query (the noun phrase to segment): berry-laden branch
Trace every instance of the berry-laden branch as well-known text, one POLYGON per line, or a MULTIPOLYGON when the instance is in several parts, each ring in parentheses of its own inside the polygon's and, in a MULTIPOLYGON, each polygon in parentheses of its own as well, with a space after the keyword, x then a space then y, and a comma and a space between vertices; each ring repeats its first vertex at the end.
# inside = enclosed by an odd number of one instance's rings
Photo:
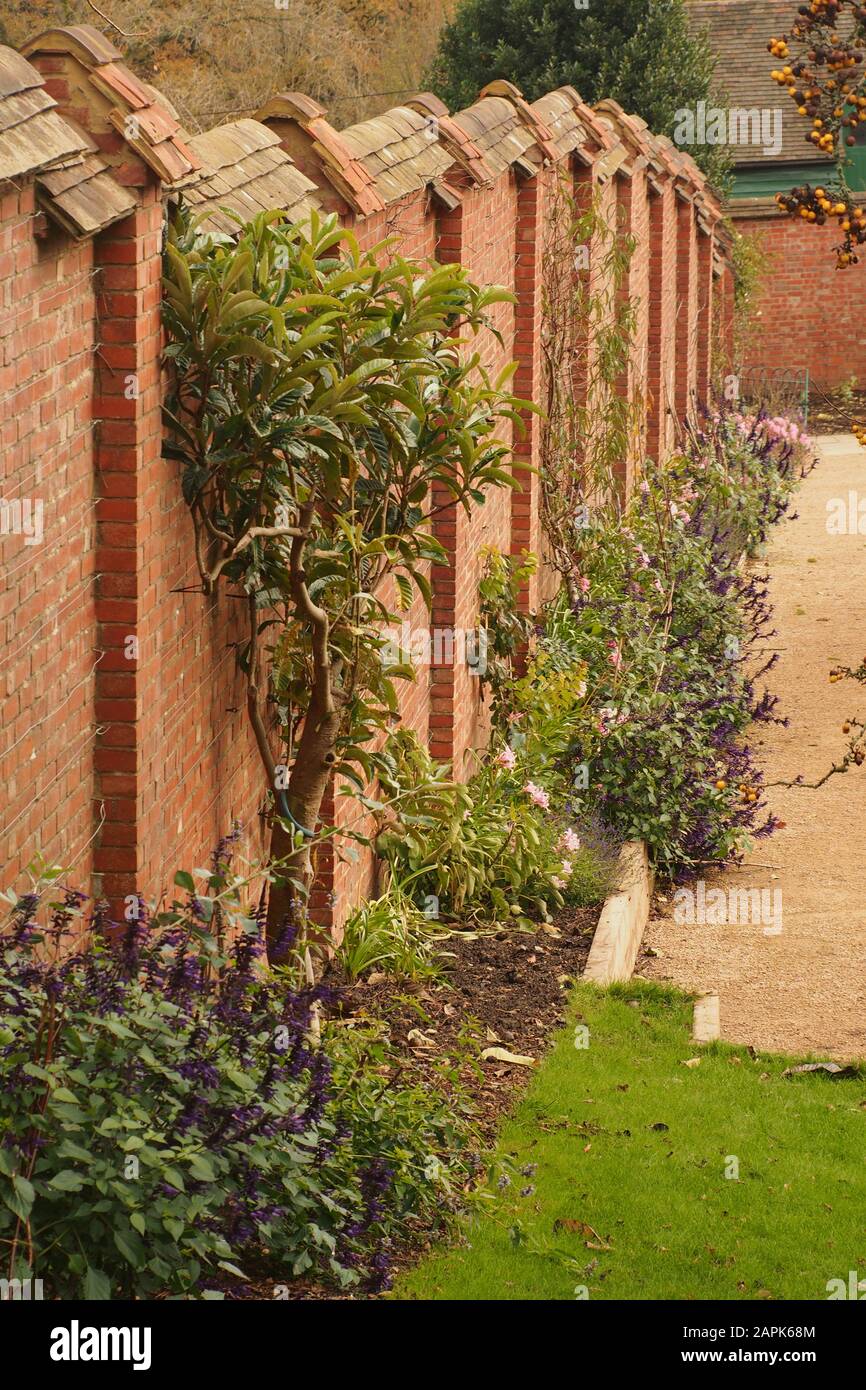
POLYGON ((777 204, 791 215, 820 226, 835 217, 844 238, 836 249, 838 269, 857 264, 860 258, 855 248, 866 244, 866 211, 857 206, 846 179, 846 148, 855 146, 857 127, 866 122, 866 70, 863 65, 866 46, 866 6, 851 0, 813 0, 800 6, 790 33, 770 40, 767 50, 784 64, 770 74, 795 103, 799 115, 811 121, 811 129, 804 138, 818 153, 834 157, 835 171, 819 186, 804 185, 776 195, 777 204))
MULTIPOLYGON (((835 775, 847 773, 852 766, 861 767, 866 760, 866 722, 853 716, 845 720, 842 726, 842 733, 849 737, 845 752, 840 761, 834 763, 816 782, 806 783, 802 774, 790 781, 786 780, 765 784, 769 786, 800 787, 813 790, 819 789, 835 775)), ((852 668, 839 666, 832 668, 829 674, 830 684, 845 679, 852 679, 866 685, 866 655, 858 668, 852 668)))

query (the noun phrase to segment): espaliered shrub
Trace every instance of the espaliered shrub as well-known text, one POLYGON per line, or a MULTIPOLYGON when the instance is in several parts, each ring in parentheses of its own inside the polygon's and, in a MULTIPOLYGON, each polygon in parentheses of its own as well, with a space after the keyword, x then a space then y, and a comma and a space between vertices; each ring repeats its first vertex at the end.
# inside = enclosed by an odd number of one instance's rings
POLYGON ((242 1290, 249 1279, 286 1285, 296 1276, 379 1289, 387 1282, 391 1247, 420 1225, 439 1224, 474 1171, 469 1125, 453 1083, 446 1100, 433 1089, 397 1082, 387 1041, 373 1024, 324 1028, 318 1045, 311 1031, 314 1007, 328 997, 323 987, 296 991, 281 973, 262 969, 263 923, 243 911, 227 843, 197 880, 178 874, 185 900, 151 919, 142 912, 110 947, 101 935, 108 924, 96 913, 90 934, 82 936, 83 895, 35 890, 14 902, 0 934, 4 971, 0 994, 0 1244, 3 1277, 41 1277, 47 1297, 101 1299, 136 1296, 215 1297, 242 1290))

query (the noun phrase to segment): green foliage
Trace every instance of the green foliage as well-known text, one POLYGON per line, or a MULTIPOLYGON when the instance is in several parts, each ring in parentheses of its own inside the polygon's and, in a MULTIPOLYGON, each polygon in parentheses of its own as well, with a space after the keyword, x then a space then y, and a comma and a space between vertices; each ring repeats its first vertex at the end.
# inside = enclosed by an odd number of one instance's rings
POLYGON ((530 927, 534 919, 545 918, 565 901, 590 902, 603 898, 609 867, 595 850, 580 845, 566 808, 563 783, 548 752, 540 753, 542 734, 513 732, 513 743, 486 757, 466 784, 451 782, 447 767, 435 762, 414 736, 404 731, 388 741, 378 768, 383 800, 362 799, 380 820, 376 849, 389 865, 394 882, 429 914, 446 921, 510 921, 517 926, 530 927), (541 770, 547 774, 544 786, 532 780, 541 770))
POLYGON ((480 612, 481 626, 485 634, 483 684, 490 689, 492 700, 492 716, 495 722, 503 716, 502 697, 513 679, 516 658, 526 647, 535 628, 532 615, 520 610, 520 599, 525 585, 539 567, 535 554, 524 550, 520 557, 504 555, 494 547, 487 547, 482 553, 484 568, 479 585, 480 612))
MULTIPOLYGON (((710 97, 715 60, 702 37, 691 34, 683 0, 614 0, 578 9, 573 0, 462 0, 440 37, 439 48, 429 76, 430 84, 453 110, 475 102, 481 88, 495 77, 514 81, 530 102, 559 86, 571 84, 590 105, 608 96, 617 100, 627 112, 639 114, 655 132, 671 135, 676 111, 710 97)), ((726 169, 713 146, 690 150, 703 168, 718 178, 726 169)))
POLYGON ((615 222, 609 221, 596 193, 588 207, 579 207, 564 182, 559 182, 546 225, 542 267, 542 310, 545 323, 543 390, 544 415, 540 428, 540 515, 550 561, 576 602, 580 577, 574 566, 575 547, 591 506, 618 510, 622 460, 637 453, 639 427, 647 405, 638 395, 630 399, 622 388, 632 355, 636 310, 627 292, 629 272, 636 241, 615 222), (588 259, 576 260, 579 251, 588 259))
POLYGON ((697 1054, 690 1036, 694 1000, 681 992, 636 979, 604 990, 578 983, 569 1022, 500 1136, 499 1151, 527 1176, 502 1190, 491 1188, 488 1200, 450 1248, 441 1248, 399 1280, 393 1297, 446 1302, 607 1300, 744 1301, 827 1300, 829 1277, 848 1282, 848 1270, 862 1270, 862 1212, 866 1197, 866 1172, 862 1160, 862 1073, 831 1080, 822 1073, 786 1076, 786 1069, 801 1060, 718 1043, 700 1048, 700 1066, 682 1065, 697 1054), (828 1205, 833 1208, 832 1250, 818 1258, 827 1238, 828 1205), (585 1028, 589 1046, 575 1046, 577 1028, 585 1028))
POLYGON ((734 319, 733 323, 734 365, 739 366, 747 362, 752 341, 757 330, 756 309, 763 295, 771 261, 766 249, 764 236, 758 232, 741 233, 731 224, 732 237, 731 252, 734 277, 734 319))
POLYGON ((444 934, 422 910, 406 888, 395 879, 383 897, 365 902, 351 913, 344 926, 337 957, 351 981, 374 968, 383 970, 392 975, 410 978, 423 978, 437 973, 440 950, 444 934))
POLYGON ((580 723, 554 707, 554 718, 574 733, 568 756, 587 771, 588 786, 574 789, 578 817, 597 817, 624 839, 645 839, 659 869, 671 875, 740 855, 754 837, 771 833, 775 818, 757 819, 765 806, 759 773, 745 733, 754 719, 774 720, 775 700, 755 694, 755 682, 774 661, 763 658, 771 614, 762 577, 740 573, 736 565, 741 553, 755 548, 784 513, 808 459, 808 440, 793 422, 721 413, 687 435, 685 451, 662 467, 652 466, 622 515, 601 509, 574 553, 583 588, 577 603, 569 604, 563 592, 546 618, 546 630, 526 679, 516 692, 520 708, 530 711, 550 700, 550 668, 589 685, 580 723))
POLYGON ((501 288, 481 288, 456 264, 426 270, 399 257, 387 243, 365 254, 334 217, 295 227, 274 211, 240 227, 235 240, 203 235, 185 212, 171 230, 166 255, 164 318, 173 377, 167 406, 168 454, 181 463, 183 492, 195 525, 198 562, 206 592, 225 582, 247 595, 247 641, 239 656, 248 681, 247 706, 270 785, 280 791, 274 846, 286 868, 283 890, 270 894, 269 927, 272 937, 288 908, 287 887, 311 882, 309 851, 297 834, 313 834, 327 784, 336 772, 363 788, 372 774, 369 745, 397 714, 396 680, 415 678, 410 661, 389 659, 386 626, 410 609, 416 592, 430 604, 429 565, 448 561, 433 531, 433 513, 450 502, 468 511, 484 504, 488 488, 515 484, 506 466, 509 449, 494 433, 499 419, 508 418, 519 432, 524 405, 504 390, 511 368, 491 382, 471 341, 489 326, 486 310, 513 295, 501 288), (279 718, 288 777, 280 783, 264 709, 279 718))
POLYGON ((451 1084, 447 1099, 435 1088, 395 1083, 396 1062, 383 1030, 373 1024, 325 1025, 318 1045, 310 1028, 321 990, 294 992, 282 977, 260 970, 261 928, 240 903, 240 883, 223 863, 192 875, 177 875, 190 896, 149 921, 142 912, 112 949, 98 934, 80 935, 81 895, 64 892, 41 905, 42 885, 14 904, 0 931, 4 975, 0 990, 0 1243, 4 1276, 43 1278, 48 1297, 98 1299, 125 1297, 218 1297, 223 1286, 245 1282, 253 1270, 283 1284, 304 1273, 344 1286, 385 1280, 391 1244, 426 1222, 439 1226, 474 1173, 473 1136, 461 1092, 451 1084), (235 938, 231 956, 224 956, 212 927, 217 918, 235 938))

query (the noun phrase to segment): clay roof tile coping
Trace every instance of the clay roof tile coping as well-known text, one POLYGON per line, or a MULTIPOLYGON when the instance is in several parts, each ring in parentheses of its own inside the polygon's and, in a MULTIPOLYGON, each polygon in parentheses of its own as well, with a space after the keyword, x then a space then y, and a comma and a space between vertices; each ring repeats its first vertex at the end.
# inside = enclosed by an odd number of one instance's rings
POLYGON ((133 109, 143 109, 153 104, 152 97, 134 75, 125 66, 107 62, 95 69, 92 75, 93 82, 101 90, 107 90, 133 109))
POLYGON ((21 51, 28 55, 35 53, 71 53, 89 68, 123 61, 123 56, 100 31, 88 24, 51 27, 25 43, 21 51))
POLYGON ((439 100, 428 93, 421 93, 404 104, 421 115, 431 114, 437 121, 436 133, 440 142, 462 170, 471 177, 474 183, 481 184, 492 182, 494 174, 485 163, 481 151, 464 127, 458 124, 439 100))
POLYGON ((538 144, 545 158, 555 161, 559 157, 552 132, 539 115, 525 99, 522 92, 512 83, 503 79, 497 79, 485 86, 480 93, 480 98, 499 97, 508 100, 520 115, 522 124, 532 130, 536 137, 538 144))
POLYGON ((306 94, 294 91, 286 91, 273 95, 256 114, 256 119, 265 122, 269 119, 295 119, 303 126, 327 115, 326 109, 306 94))
POLYGON ((442 100, 431 92, 422 92, 412 97, 406 105, 411 109, 440 118, 449 116, 448 108, 442 100))

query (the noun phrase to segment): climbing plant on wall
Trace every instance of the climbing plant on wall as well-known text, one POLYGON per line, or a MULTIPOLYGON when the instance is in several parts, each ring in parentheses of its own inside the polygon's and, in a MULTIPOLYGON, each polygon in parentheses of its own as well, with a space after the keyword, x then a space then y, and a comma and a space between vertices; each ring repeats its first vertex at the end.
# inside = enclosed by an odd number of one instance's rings
POLYGON ((625 390, 637 311, 627 292, 629 270, 636 240, 605 215, 597 197, 581 209, 563 183, 559 184, 546 226, 542 262, 543 361, 542 398, 544 413, 540 428, 540 514, 551 564, 560 574, 573 603, 579 600, 581 577, 576 558, 588 533, 591 511, 619 506, 622 499, 613 482, 621 474, 626 457, 635 456, 645 402, 625 390))

